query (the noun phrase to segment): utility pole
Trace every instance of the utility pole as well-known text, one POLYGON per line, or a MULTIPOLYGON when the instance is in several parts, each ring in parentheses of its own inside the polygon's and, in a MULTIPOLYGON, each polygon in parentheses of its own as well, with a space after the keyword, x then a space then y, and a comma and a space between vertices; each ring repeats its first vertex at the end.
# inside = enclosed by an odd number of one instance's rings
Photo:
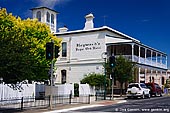
POLYGON ((114 68, 116 64, 115 61, 115 56, 113 55, 114 56, 110 56, 109 59, 109 64, 111 69, 111 73, 112 83, 112 99, 114 99, 114 68))
POLYGON ((102 59, 104 59, 104 100, 106 100, 106 62, 107 56, 107 52, 103 52, 101 55, 102 59))
POLYGON ((53 93, 52 88, 53 90, 52 86, 53 88, 53 69, 54 65, 53 67, 54 62, 54 58, 58 58, 59 56, 59 51, 60 53, 59 46, 54 46, 54 41, 52 40, 51 42, 47 42, 46 45, 46 58, 47 60, 51 60, 51 67, 50 72, 51 70, 50 79, 50 109, 52 109, 52 104, 53 98, 52 100, 53 96, 53 93))
POLYGON ((51 76, 50 82, 51 80, 50 87, 50 109, 52 109, 52 102, 53 98, 52 100, 53 94, 52 88, 53 84, 52 81, 53 83, 53 60, 52 58, 51 65, 51 73, 50 78, 51 76))
MULTIPOLYGON (((114 89, 114 76, 112 72, 112 98, 110 99, 114 100, 114 91, 113 93, 114 89)), ((113 73, 113 68, 112 71, 113 73)))
POLYGON ((103 59, 105 60, 104 67, 105 67, 104 72, 104 77, 105 75, 104 80, 104 100, 106 100, 106 58, 103 59))

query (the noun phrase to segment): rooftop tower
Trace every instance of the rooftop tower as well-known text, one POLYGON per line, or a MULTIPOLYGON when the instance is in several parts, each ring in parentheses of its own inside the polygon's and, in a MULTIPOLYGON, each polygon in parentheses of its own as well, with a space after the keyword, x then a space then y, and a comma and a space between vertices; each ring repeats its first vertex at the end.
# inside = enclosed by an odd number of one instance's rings
POLYGON ((34 19, 35 18, 39 19, 37 20, 43 23, 46 23, 50 28, 52 33, 56 33, 56 28, 57 30, 56 26, 57 28, 57 16, 58 12, 56 12, 56 11, 46 7, 37 7, 35 8, 30 9, 32 10, 33 18, 34 19))

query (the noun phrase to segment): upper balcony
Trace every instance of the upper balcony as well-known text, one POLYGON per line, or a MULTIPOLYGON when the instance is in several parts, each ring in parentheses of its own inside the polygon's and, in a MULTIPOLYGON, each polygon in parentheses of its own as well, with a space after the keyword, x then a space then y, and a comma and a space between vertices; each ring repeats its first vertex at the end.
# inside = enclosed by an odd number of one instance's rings
POLYGON ((107 46, 107 51, 111 54, 109 55, 114 54, 115 56, 122 55, 136 63, 144 65, 151 66, 159 68, 167 69, 167 54, 164 53, 150 47, 146 46, 142 44, 134 43, 134 42, 132 43, 115 43, 107 46))

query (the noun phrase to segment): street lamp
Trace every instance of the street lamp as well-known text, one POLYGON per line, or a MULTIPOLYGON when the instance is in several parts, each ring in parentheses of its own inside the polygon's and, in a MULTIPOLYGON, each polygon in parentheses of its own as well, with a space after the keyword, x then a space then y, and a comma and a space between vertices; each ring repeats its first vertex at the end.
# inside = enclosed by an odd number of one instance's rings
POLYGON ((101 55, 102 59, 104 59, 104 77, 105 75, 104 80, 104 100, 106 100, 106 64, 107 52, 103 52, 101 55))

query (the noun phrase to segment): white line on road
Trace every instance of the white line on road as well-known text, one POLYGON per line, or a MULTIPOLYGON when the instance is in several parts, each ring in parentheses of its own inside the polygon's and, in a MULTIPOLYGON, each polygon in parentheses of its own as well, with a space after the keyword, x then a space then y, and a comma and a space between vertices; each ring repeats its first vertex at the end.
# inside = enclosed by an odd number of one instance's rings
POLYGON ((123 103, 127 102, 127 100, 123 100, 118 102, 116 103, 123 103))
POLYGON ((86 108, 90 108, 94 107, 105 106, 103 105, 90 105, 86 106, 83 106, 71 108, 65 109, 57 110, 45 112, 42 113, 58 113, 65 112, 73 110, 77 110, 86 108))

